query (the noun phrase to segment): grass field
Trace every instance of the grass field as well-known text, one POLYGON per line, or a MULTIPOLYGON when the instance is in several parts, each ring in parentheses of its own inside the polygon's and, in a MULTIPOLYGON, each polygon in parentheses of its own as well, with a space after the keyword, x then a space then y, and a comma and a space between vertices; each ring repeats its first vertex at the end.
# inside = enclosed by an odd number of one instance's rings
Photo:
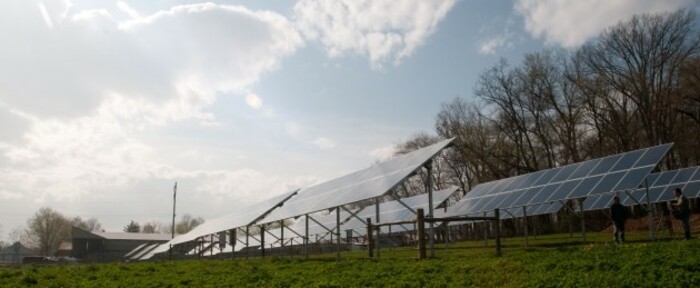
POLYGON ((80 264, 60 266, 31 266, 0 268, 0 287, 40 287, 471 287, 700 287, 700 240, 662 240, 652 243, 644 241, 647 233, 633 233, 627 237, 630 241, 622 245, 610 244, 610 234, 588 234, 589 244, 580 244, 578 235, 552 235, 530 238, 530 248, 523 248, 522 238, 508 238, 504 240, 503 257, 496 257, 492 241, 487 248, 482 241, 456 243, 448 246, 438 244, 435 259, 418 261, 416 249, 406 248, 382 250, 380 260, 365 258, 364 252, 343 252, 340 261, 335 261, 335 254, 315 256, 307 260, 292 258, 193 260, 136 263, 80 264))

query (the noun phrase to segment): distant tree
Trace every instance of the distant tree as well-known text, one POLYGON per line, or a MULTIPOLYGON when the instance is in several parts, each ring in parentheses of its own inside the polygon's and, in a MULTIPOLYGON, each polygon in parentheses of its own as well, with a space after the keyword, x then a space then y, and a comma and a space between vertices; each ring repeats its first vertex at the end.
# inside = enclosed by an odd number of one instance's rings
POLYGON ((90 218, 86 221, 81 218, 80 216, 75 216, 77 217, 72 218, 70 222, 71 222, 71 225, 82 229, 88 231, 100 231, 101 229, 101 225, 96 218, 90 218))
POLYGON ((142 230, 141 229, 140 225, 136 222, 132 220, 131 220, 129 224, 128 225, 124 227, 123 231, 125 232, 132 233, 138 233, 142 230))
MULTIPOLYGON (((184 234, 188 232, 205 222, 205 220, 201 217, 199 217, 195 218, 188 214, 184 214, 178 222, 176 223, 175 228, 175 232, 178 234, 184 234)), ((172 232, 169 228, 167 232, 172 232)))
POLYGON ((26 244, 32 248, 36 249, 42 255, 52 255, 57 251, 61 242, 70 239, 70 229, 71 225, 69 220, 60 213, 48 207, 43 207, 36 212, 27 222, 27 228, 24 237, 20 236, 20 240, 26 237, 26 244))
POLYGON ((161 229, 162 225, 158 222, 156 221, 152 221, 144 224, 141 230, 142 233, 161 233, 161 229))

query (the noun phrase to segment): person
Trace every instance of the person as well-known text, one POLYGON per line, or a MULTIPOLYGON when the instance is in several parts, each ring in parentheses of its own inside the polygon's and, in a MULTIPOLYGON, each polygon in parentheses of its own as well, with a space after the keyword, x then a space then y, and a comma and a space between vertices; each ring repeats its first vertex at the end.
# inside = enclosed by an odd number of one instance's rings
POLYGON ((614 241, 619 244, 623 243, 625 239, 625 223, 627 216, 627 212, 624 205, 620 204, 620 200, 618 196, 613 197, 613 203, 610 208, 611 221, 613 221, 614 235, 614 241))
POLYGON ((685 237, 688 241, 691 237, 689 221, 690 215, 689 202, 687 198, 683 194, 680 188, 675 188, 673 191, 676 198, 670 203, 674 217, 681 221, 683 229, 685 233, 685 237))

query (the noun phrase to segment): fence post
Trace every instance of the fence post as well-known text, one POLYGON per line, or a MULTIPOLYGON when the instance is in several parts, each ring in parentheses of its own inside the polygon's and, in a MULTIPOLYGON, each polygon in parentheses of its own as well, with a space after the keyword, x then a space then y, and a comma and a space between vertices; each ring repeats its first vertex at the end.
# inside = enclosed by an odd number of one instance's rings
POLYGON ((371 221, 371 217, 366 219, 367 225, 367 242, 368 256, 369 258, 373 258, 374 251, 373 233, 373 229, 374 229, 371 221))
POLYGON ((500 214, 499 209, 495 209, 495 212, 494 210, 496 225, 495 223, 496 252, 497 256, 500 257, 501 255, 501 247, 500 228, 500 214))
POLYGON ((426 249, 425 232, 424 217, 424 213, 423 209, 418 209, 417 212, 417 222, 418 230, 417 228, 418 237, 419 259, 425 259, 426 257, 426 249))

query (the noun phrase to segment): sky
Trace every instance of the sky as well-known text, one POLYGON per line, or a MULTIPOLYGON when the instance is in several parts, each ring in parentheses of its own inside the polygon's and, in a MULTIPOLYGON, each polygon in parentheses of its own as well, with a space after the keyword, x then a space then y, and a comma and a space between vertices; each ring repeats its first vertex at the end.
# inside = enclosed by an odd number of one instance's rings
POLYGON ((362 169, 391 156, 395 145, 420 132, 431 132, 441 104, 457 97, 471 98, 477 76, 502 58, 517 64, 525 54, 546 49, 574 49, 594 39, 605 28, 638 13, 655 13, 685 8, 700 11, 699 4, 692 0, 612 0, 566 1, 562 0, 458 1, 454 0, 298 1, 224 1, 200 2, 176 0, 130 1, 83 0, 57 1, 10 0, 0 2, 0 240, 19 227, 41 207, 50 207, 70 217, 97 218, 107 231, 119 231, 130 222, 171 221, 173 184, 178 183, 177 214, 187 213, 209 219, 241 209, 252 203, 362 169))

